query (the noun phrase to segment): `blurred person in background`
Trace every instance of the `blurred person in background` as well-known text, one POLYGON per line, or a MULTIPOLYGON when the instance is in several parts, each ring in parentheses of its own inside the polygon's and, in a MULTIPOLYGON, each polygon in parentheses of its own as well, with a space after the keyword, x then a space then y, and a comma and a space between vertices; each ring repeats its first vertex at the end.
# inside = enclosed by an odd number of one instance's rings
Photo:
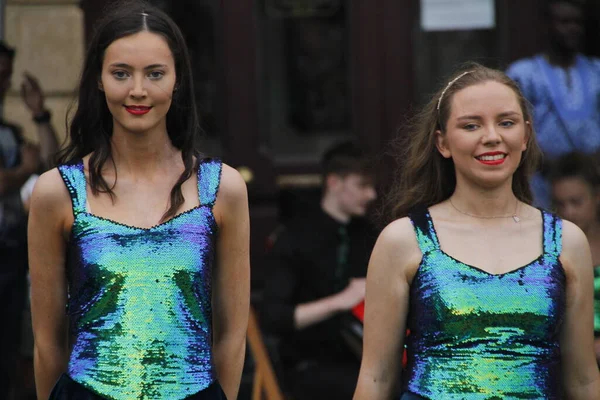
POLYGON ((558 214, 565 219, 574 223, 582 229, 586 236, 590 245, 594 270, 594 319, 595 351, 597 360, 600 364, 600 216, 599 212, 600 206, 600 174, 597 159, 590 155, 574 152, 561 157, 556 161, 550 176, 553 203, 558 214))
POLYGON ((376 198, 371 161, 362 149, 349 142, 337 145, 327 151, 322 160, 323 192, 319 208, 311 214, 304 212, 286 224, 278 234, 270 253, 261 319, 266 330, 281 337, 279 353, 283 365, 286 389, 296 400, 351 399, 358 378, 359 358, 350 348, 342 336, 343 316, 364 299, 366 269, 376 234, 364 217, 369 206, 376 198))
POLYGON ((547 32, 547 47, 543 53, 513 63, 507 70, 507 74, 518 83, 524 95, 533 105, 534 124, 538 133, 538 140, 545 157, 542 171, 533 176, 532 187, 534 194, 534 204, 546 208, 550 207, 550 186, 546 177, 552 161, 563 154, 575 151, 591 153, 600 149, 600 60, 587 57, 580 52, 583 44, 585 8, 583 1, 571 0, 548 0, 544 9, 544 15, 547 32))
MULTIPOLYGON (((4 327, 0 332, 0 398, 7 399, 16 388, 16 364, 19 352, 22 333, 21 325, 25 308, 27 292, 26 279, 27 274, 26 221, 26 211, 22 201, 29 196, 22 197, 21 190, 31 185, 37 174, 50 165, 51 159, 58 149, 58 145, 55 133, 50 122, 50 114, 44 106, 44 96, 37 79, 25 73, 21 91, 23 100, 37 126, 37 135, 39 146, 26 142, 20 128, 7 122, 0 117, 0 299, 0 320, 4 327)), ((0 40, 0 116, 5 97, 10 87, 15 55, 15 50, 0 40)), ((18 391, 24 389, 22 381, 19 385, 18 391)), ((33 351, 29 349, 26 353, 31 356, 33 351)), ((27 341, 32 346, 31 339, 27 341)))

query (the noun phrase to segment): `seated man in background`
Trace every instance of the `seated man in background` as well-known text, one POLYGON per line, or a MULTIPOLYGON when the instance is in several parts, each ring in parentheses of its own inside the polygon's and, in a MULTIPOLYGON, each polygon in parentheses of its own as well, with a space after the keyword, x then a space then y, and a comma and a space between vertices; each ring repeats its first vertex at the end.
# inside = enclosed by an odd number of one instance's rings
POLYGON ((365 277, 369 258, 377 233, 364 219, 368 206, 376 197, 370 161, 361 149, 350 143, 344 143, 327 151, 322 162, 323 190, 320 206, 313 214, 302 213, 302 217, 294 218, 279 232, 269 255, 269 267, 264 288, 264 305, 261 316, 265 330, 281 337, 279 352, 285 375, 285 385, 296 400, 351 399, 357 381, 360 364, 359 356, 352 351, 342 336, 343 319, 354 306, 363 301, 365 292, 365 277))

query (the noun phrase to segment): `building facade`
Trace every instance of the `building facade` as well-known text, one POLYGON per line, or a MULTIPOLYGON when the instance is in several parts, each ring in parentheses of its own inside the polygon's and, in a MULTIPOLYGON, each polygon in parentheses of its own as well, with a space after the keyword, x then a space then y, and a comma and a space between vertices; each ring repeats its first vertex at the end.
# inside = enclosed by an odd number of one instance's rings
POLYGON ((59 135, 64 139, 66 112, 73 99, 74 90, 76 86, 85 44, 83 12, 77 0, 4 0, 4 38, 9 44, 17 49, 12 85, 4 106, 4 118, 23 126, 25 136, 33 140, 35 136, 35 127, 28 112, 20 100, 20 88, 24 72, 29 72, 38 78, 46 96, 46 105, 53 115, 53 123, 59 135))

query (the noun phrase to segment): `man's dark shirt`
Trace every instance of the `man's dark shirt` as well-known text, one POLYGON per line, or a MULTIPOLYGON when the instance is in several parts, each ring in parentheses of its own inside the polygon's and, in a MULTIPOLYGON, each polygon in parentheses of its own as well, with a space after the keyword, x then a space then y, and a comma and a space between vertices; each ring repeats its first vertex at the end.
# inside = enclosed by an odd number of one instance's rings
MULTIPOLYGON (((264 307, 262 308, 261 319, 266 330, 282 337, 280 356, 285 366, 290 367, 301 361, 342 361, 357 358, 350 351, 340 333, 344 313, 297 331, 294 328, 294 311, 297 305, 322 299, 339 292, 340 283, 336 281, 335 271, 338 263, 338 249, 341 238, 339 231, 342 225, 320 209, 316 213, 296 219, 282 228, 269 254, 268 269, 264 293, 264 307)), ((347 263, 341 287, 345 289, 351 278, 365 277, 369 258, 376 239, 376 232, 365 220, 355 219, 346 225, 350 244, 347 263)))

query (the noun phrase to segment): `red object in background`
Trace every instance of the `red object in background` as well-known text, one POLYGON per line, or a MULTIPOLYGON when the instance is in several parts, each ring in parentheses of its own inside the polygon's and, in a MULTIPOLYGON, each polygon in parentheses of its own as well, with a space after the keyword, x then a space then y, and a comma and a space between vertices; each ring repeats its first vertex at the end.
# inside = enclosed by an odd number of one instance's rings
MULTIPOLYGON (((364 301, 363 301, 358 304, 352 308, 351 312, 353 316, 359 320, 360 322, 364 324, 364 310, 365 306, 364 301)), ((403 367, 406 367, 407 363, 407 353, 406 348, 403 353, 402 362, 403 367)), ((410 333, 409 329, 408 331, 407 329, 405 339, 410 333)))
POLYGON ((364 323, 364 301, 361 302, 353 307, 351 311, 354 316, 361 322, 364 323))

